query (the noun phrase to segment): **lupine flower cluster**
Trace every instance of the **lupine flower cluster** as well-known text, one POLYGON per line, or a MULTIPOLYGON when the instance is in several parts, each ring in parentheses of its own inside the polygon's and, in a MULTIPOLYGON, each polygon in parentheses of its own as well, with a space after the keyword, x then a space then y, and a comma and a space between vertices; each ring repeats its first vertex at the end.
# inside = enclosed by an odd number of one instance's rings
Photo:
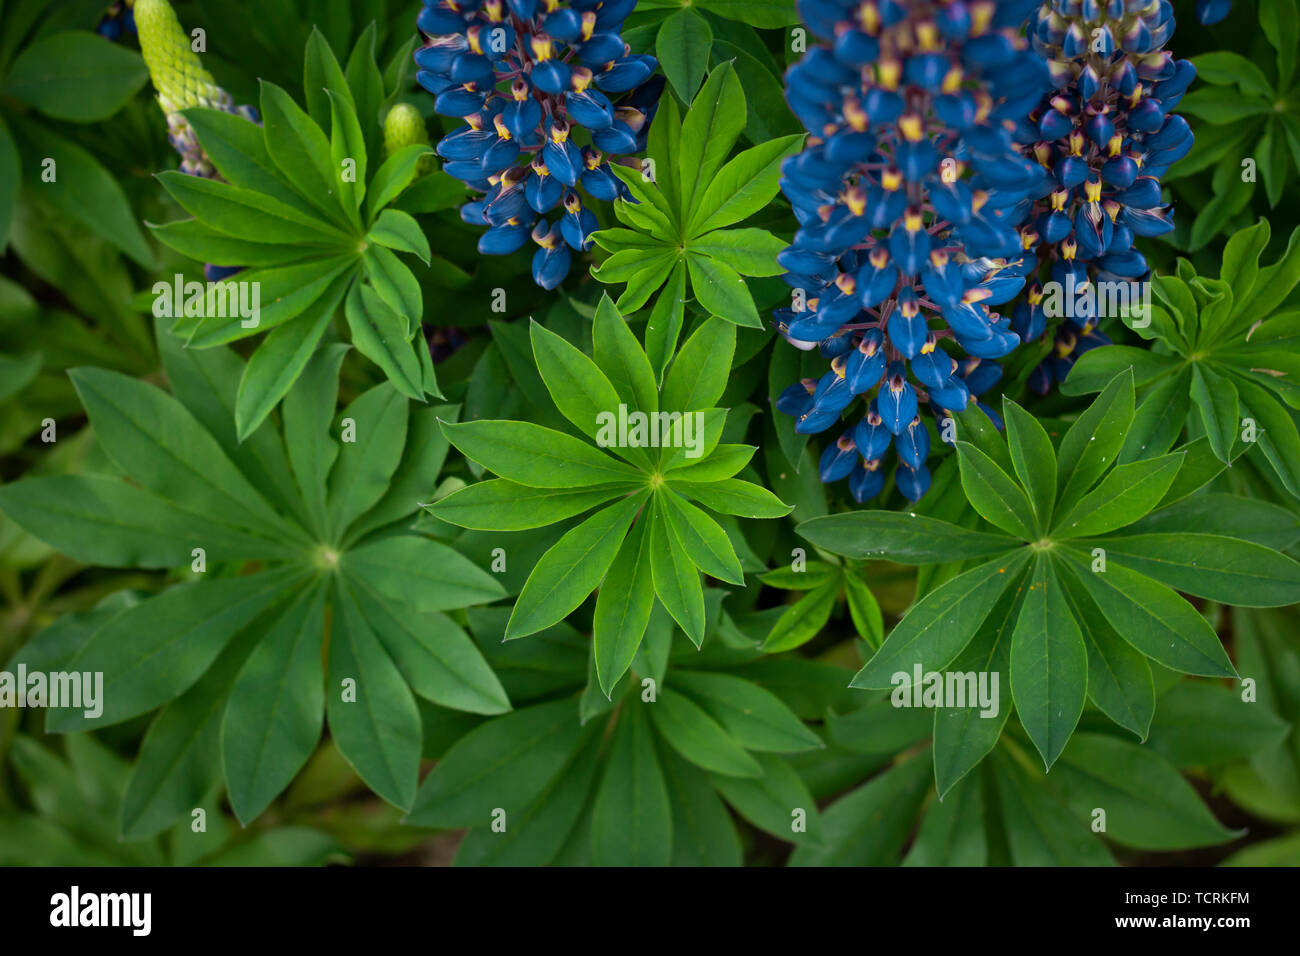
POLYGON ((488 229, 477 244, 481 254, 504 255, 518 251, 531 237, 538 245, 531 268, 535 283, 551 290, 567 275, 573 251, 587 251, 599 222, 577 193, 578 186, 594 199, 630 198, 627 189, 610 168, 610 158, 642 152, 663 85, 662 77, 651 79, 657 63, 653 56, 631 54, 619 31, 635 5, 635 0, 426 0, 417 22, 425 43, 415 54, 418 82, 435 96, 435 111, 466 122, 436 144, 445 171, 485 195, 462 206, 462 220, 488 229), (558 209, 560 216, 552 222, 546 215, 558 209))
POLYGON ((1196 11, 1198 19, 1203 25, 1211 25, 1224 19, 1231 10, 1232 0, 1196 0, 1196 11))
POLYGON ((948 0, 941 2, 802 0, 798 10, 811 32, 821 39, 786 76, 787 101, 810 134, 805 150, 784 162, 782 186, 800 224, 791 246, 778 257, 795 292, 791 306, 776 311, 777 329, 798 349, 819 349, 832 366, 820 379, 797 382, 779 396, 777 408, 795 416, 799 434, 845 428, 820 456, 823 482, 848 477, 850 491, 859 502, 878 495, 885 486, 884 458, 892 446, 900 460, 894 483, 912 501, 929 488, 929 433, 918 412, 925 403, 939 419, 964 408, 1002 375, 998 360, 1021 342, 1009 319, 990 308, 1013 300, 1032 266, 1032 234, 1016 231, 1045 185, 1046 171, 1019 151, 1034 133, 1023 120, 1050 86, 1046 66, 1019 32, 1036 0, 948 0), (865 417, 843 419, 858 395, 865 399, 865 417))
MULTIPOLYGON (((170 141, 181 157, 180 170, 188 174, 214 179, 221 179, 180 110, 201 106, 238 115, 255 123, 260 121, 256 109, 247 105, 236 106, 230 94, 220 87, 202 65, 168 0, 136 0, 133 10, 142 53, 167 123, 170 141)), ((240 271, 240 267, 223 267, 205 263, 205 277, 212 281, 221 280, 240 271)))
POLYGON ((98 33, 111 41, 118 41, 125 35, 136 33, 136 28, 131 0, 118 0, 107 7, 96 29, 98 33))
MULTIPOLYGON (((1160 177, 1192 147, 1193 135, 1185 120, 1171 113, 1196 74, 1193 66, 1161 49, 1174 31, 1175 22, 1169 0, 1053 0, 1043 5, 1028 29, 1034 48, 1047 59, 1055 88, 1030 115, 1037 137, 1028 151, 1050 174, 1048 191, 1036 201, 1032 226, 1041 242, 1037 254, 1050 265, 1051 280, 1068 290, 1083 287, 1092 280, 1125 281, 1140 279, 1148 272, 1144 257, 1134 246, 1135 238, 1158 236, 1173 230, 1172 212, 1162 203, 1160 177)), ((1095 297, 1079 298, 1058 329, 1051 354, 1034 372, 1030 386, 1043 394, 1065 377, 1081 353, 1110 341, 1096 329, 1095 297)), ((1042 336, 1048 318, 1042 310, 1042 289, 1034 283, 1013 314, 1013 328, 1026 342, 1042 336)))

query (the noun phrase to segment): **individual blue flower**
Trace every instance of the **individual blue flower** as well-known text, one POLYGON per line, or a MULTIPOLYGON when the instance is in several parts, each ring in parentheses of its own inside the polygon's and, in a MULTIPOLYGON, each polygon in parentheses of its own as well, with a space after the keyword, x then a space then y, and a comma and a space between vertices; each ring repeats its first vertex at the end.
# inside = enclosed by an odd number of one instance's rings
POLYGON ((655 58, 632 54, 619 33, 636 0, 426 0, 416 22, 425 42, 415 53, 418 83, 434 96, 435 112, 465 121, 436 145, 445 172, 485 195, 461 208, 463 221, 490 227, 478 245, 482 254, 508 254, 522 248, 531 234, 540 247, 534 255, 534 281, 549 291, 567 275, 572 251, 586 251, 598 223, 575 189, 599 201, 631 196, 609 165, 620 157, 643 151, 664 80, 654 76, 655 58))
POLYGON ((1196 0, 1196 11, 1198 19, 1203 25, 1211 25, 1224 19, 1231 9, 1231 0, 1196 0))
POLYGON ((1045 64, 1019 32, 1035 0, 916 2, 873 0, 852 7, 832 0, 805 0, 798 6, 805 25, 821 40, 786 74, 786 98, 810 134, 804 150, 783 163, 782 188, 800 224, 791 244, 778 258, 794 291, 791 305, 775 311, 776 325, 787 341, 801 349, 819 348, 832 367, 819 381, 799 383, 782 393, 776 407, 795 416, 797 433, 815 434, 837 425, 844 431, 822 456, 822 480, 849 478, 850 492, 861 502, 886 488, 885 455, 898 456, 895 486, 915 501, 929 488, 930 435, 919 414, 922 406, 946 413, 964 408, 975 394, 964 382, 959 363, 969 357, 990 363, 1014 350, 1021 340, 997 307, 1014 299, 1033 266, 1032 242, 1021 228, 1034 198, 1049 185, 1046 172, 1022 151, 1034 132, 1022 120, 1052 85, 1045 64), (860 396, 867 412, 844 415, 860 396))

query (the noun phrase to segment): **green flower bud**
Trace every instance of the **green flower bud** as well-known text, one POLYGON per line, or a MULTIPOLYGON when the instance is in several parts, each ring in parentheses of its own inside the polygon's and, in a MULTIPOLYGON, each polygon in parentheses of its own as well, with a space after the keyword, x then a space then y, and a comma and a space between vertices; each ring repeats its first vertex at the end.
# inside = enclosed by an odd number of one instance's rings
MULTIPOLYGON (((428 145, 430 141, 424 118, 414 106, 408 103, 397 103, 389 111, 384 120, 384 146, 385 156, 389 157, 403 148, 412 145, 428 145)), ((432 154, 421 158, 417 166, 417 175, 424 175, 434 168, 434 159, 432 154)))

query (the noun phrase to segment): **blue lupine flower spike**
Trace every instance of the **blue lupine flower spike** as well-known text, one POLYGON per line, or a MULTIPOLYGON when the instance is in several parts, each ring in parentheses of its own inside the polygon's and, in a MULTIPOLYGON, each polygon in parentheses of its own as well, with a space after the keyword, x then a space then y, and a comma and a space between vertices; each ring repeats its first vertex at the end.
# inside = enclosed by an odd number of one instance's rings
POLYGON ((1187 122, 1172 112, 1195 76, 1195 67, 1161 49, 1174 32, 1175 22, 1169 0, 1051 0, 1037 12, 1028 29, 1033 46, 1047 59, 1054 87, 1028 116, 1036 137, 1025 151, 1047 175, 1042 191, 1035 194, 1030 223, 1024 231, 1036 233, 1038 257, 1050 289, 1034 284, 1014 310, 1011 328, 1026 341, 1040 338, 1052 319, 1060 319, 1049 356, 1034 371, 1029 384, 1042 394, 1061 381, 1084 351, 1110 342, 1098 329, 1100 296, 1087 294, 1089 283, 1140 281, 1148 272, 1146 260, 1135 247, 1135 238, 1161 235, 1174 229, 1172 210, 1161 201, 1160 177, 1192 148, 1193 137, 1187 122))
POLYGON ((652 76, 658 62, 651 56, 633 54, 619 35, 624 21, 636 6, 633 0, 427 0, 416 21, 425 42, 415 53, 418 83, 433 95, 437 113, 464 120, 464 125, 446 135, 436 146, 445 171, 485 195, 461 208, 462 220, 488 228, 478 243, 481 254, 510 254, 525 246, 530 236, 539 246, 533 261, 533 279, 545 289, 554 289, 568 273, 572 251, 589 250, 597 220, 575 188, 600 201, 631 196, 609 164, 644 149, 648 127, 656 110, 664 79, 652 76), (583 129, 590 146, 574 135, 583 129))
POLYGON ((776 326, 790 344, 803 350, 819 349, 832 366, 820 380, 807 380, 782 392, 776 407, 796 417, 796 432, 813 435, 836 426, 841 434, 822 454, 821 476, 826 482, 848 477, 850 491, 859 502, 878 495, 886 485, 884 458, 892 450, 899 460, 894 485, 915 501, 929 488, 930 435, 919 411, 925 405, 940 418, 962 409, 1001 375, 996 361, 1020 344, 1010 319, 993 310, 1017 295, 1035 262, 1021 230, 1033 200, 1050 186, 1046 171, 1022 151, 1037 135, 1023 119, 1052 85, 1045 63, 1019 32, 1037 0, 869 0, 852 6, 832 0, 800 0, 803 23, 821 40, 786 75, 786 96, 792 110, 810 133, 804 151, 784 161, 781 185, 800 223, 792 244, 778 256, 794 293, 791 306, 775 311, 776 326))

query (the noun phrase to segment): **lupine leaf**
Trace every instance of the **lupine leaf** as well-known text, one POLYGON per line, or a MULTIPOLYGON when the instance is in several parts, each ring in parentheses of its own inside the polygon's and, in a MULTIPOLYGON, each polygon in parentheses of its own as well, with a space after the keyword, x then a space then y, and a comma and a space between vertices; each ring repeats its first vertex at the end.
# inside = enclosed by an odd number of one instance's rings
POLYGON ((1018 716, 1049 770, 1064 748, 1082 712, 1087 692, 1087 652, 1080 629, 1065 598, 1062 585, 1049 557, 1038 555, 1012 637, 1010 661, 1011 686, 1018 716))
POLYGON ((411 690, 361 614, 347 584, 337 580, 335 590, 337 597, 332 626, 326 698, 330 733, 342 754, 370 788, 399 809, 408 809, 415 799, 422 737, 419 713, 411 690))
POLYGON ((645 708, 660 706, 634 704, 625 709, 614 734, 605 768, 592 811, 592 854, 595 865, 642 866, 667 865, 672 859, 672 812, 668 793, 645 708))
POLYGON ((920 664, 923 671, 940 671, 966 647, 1008 586, 1015 582, 1029 559, 1028 548, 983 564, 954 578, 932 591, 914 605, 888 636, 880 649, 853 679, 851 686, 869 689, 883 689, 893 686, 892 676, 897 672, 912 673, 913 665, 920 664))
POLYGON ((600 510, 564 535, 537 563, 524 586, 513 609, 506 634, 508 640, 526 636, 556 623, 573 611, 600 583, 613 562, 632 522, 648 496, 648 492, 642 492, 600 510))
POLYGON ((1104 572, 1091 572, 1086 556, 1073 552, 1064 552, 1076 576, 1119 635, 1147 656, 1177 671, 1213 677, 1231 677, 1236 673, 1213 629, 1195 609, 1170 589, 1136 572, 1108 563, 1104 572))
POLYGON ((246 823, 257 817, 297 774, 319 743, 324 714, 324 671, 321 652, 326 587, 318 584, 304 590, 284 607, 243 666, 231 690, 221 725, 221 747, 223 771, 231 804, 241 822, 246 823))
POLYGON ((971 504, 979 514, 996 527, 1022 540, 1034 538, 1034 517, 1031 504, 1022 489, 988 456, 968 442, 958 441, 957 446, 962 485, 971 504))
POLYGON ((526 422, 483 420, 458 424, 443 423, 443 430, 452 444, 464 454, 501 477, 527 486, 541 488, 571 488, 642 480, 642 473, 570 435, 526 422))

